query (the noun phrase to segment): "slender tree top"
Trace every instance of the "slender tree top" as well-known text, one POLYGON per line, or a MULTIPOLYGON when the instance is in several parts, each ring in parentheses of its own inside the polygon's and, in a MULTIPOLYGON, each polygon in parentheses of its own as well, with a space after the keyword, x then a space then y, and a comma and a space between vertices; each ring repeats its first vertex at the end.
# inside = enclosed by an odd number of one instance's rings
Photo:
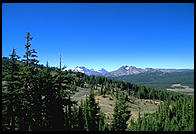
POLYGON ((61 56, 61 52, 60 55, 60 71, 61 69, 61 63, 62 65, 61 56))
POLYGON ((12 59, 16 59, 21 58, 17 55, 16 54, 16 49, 14 47, 11 55, 10 55, 12 59))
POLYGON ((14 57, 15 57, 16 53, 15 49, 14 47, 11 55, 9 56, 14 57))
POLYGON ((49 67, 48 61, 47 60, 46 67, 49 67))
POLYGON ((26 49, 29 49, 30 45, 31 47, 30 41, 34 38, 32 37, 31 36, 30 32, 27 32, 27 36, 25 37, 27 40, 27 44, 25 46, 26 49))

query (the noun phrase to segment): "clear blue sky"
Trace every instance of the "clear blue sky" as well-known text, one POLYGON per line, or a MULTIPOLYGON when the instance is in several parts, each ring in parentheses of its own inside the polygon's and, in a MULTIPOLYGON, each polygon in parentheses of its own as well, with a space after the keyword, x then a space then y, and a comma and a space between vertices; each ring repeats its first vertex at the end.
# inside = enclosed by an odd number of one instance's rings
POLYGON ((104 68, 109 71, 117 69, 124 65, 130 65, 142 68, 148 67, 157 68, 187 68, 194 69, 194 4, 188 3, 172 3, 156 4, 150 3, 146 4, 128 3, 93 3, 89 4, 83 3, 79 4, 71 3, 43 3, 38 4, 12 3, 2 3, 2 56, 7 56, 11 53, 13 48, 15 48, 18 55, 22 57, 25 51, 24 46, 26 42, 25 37, 27 32, 30 32, 34 38, 32 41, 32 48, 36 49, 38 53, 38 58, 41 64, 46 64, 47 59, 50 66, 58 66, 60 53, 62 53, 63 62, 69 69, 78 66, 84 66, 88 68, 100 69, 104 68))

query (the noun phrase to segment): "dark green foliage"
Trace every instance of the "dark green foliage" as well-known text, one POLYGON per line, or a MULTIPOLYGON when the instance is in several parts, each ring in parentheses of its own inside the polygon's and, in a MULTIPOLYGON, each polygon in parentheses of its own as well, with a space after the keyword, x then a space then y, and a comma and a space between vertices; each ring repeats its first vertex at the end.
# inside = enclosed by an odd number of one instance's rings
MULTIPOLYGON (((83 110, 85 122, 85 130, 90 131, 98 131, 100 127, 99 123, 100 123, 100 119, 101 121, 101 123, 105 122, 103 120, 103 118, 101 118, 100 107, 99 108, 98 103, 95 102, 95 99, 94 92, 91 88, 90 94, 88 98, 87 97, 83 107, 83 110)), ((102 124, 100 125, 104 126, 104 124, 102 124)))
POLYGON ((42 92, 42 98, 43 102, 42 106, 44 111, 43 112, 43 118, 47 119, 46 120, 44 124, 46 130, 46 128, 49 130, 63 130, 64 126, 64 118, 65 118, 63 110, 63 106, 61 102, 61 98, 59 97, 59 93, 58 89, 55 88, 54 79, 50 73, 50 69, 49 68, 45 68, 44 70, 40 72, 39 77, 39 83, 40 87, 39 88, 42 92))
MULTIPOLYGON (((2 60, 2 78, 6 78, 4 77, 9 74, 8 73, 7 71, 9 70, 9 68, 8 70, 9 66, 10 59, 6 57, 3 57, 2 60)), ((2 79, 2 80, 3 80, 4 79, 2 79)))
POLYGON ((81 107, 79 107, 78 112, 78 122, 79 130, 84 131, 82 130, 86 130, 84 128, 85 122, 84 118, 84 114, 81 107))
POLYGON ((194 106, 193 97, 189 96, 187 97, 181 98, 177 101, 170 104, 167 102, 159 106, 159 110, 156 112, 152 114, 146 114, 142 117, 139 116, 139 118, 136 123, 131 120, 129 130, 146 131, 193 131, 194 129, 194 112, 193 110, 194 106))
POLYGON ((104 96, 111 93, 112 94, 114 95, 116 91, 116 90, 120 89, 120 91, 124 91, 128 92, 129 95, 132 95, 138 98, 143 99, 155 99, 165 101, 175 101, 179 99, 181 97, 185 96, 185 95, 178 93, 175 92, 158 89, 156 89, 144 86, 140 86, 126 82, 109 79, 104 77, 99 77, 101 76, 96 77, 90 76, 89 78, 86 76, 85 76, 81 79, 85 79, 82 81, 85 81, 88 85, 89 88, 91 88, 94 84, 99 85, 101 89, 98 91, 99 95, 103 95, 104 96), (93 85, 91 81, 95 81, 95 83, 93 83, 93 85), (96 83, 97 82, 103 82, 101 83, 96 83))
POLYGON ((19 120, 21 122, 19 126, 20 126, 19 129, 24 130, 37 130, 41 129, 42 119, 40 113, 38 112, 42 110, 38 108, 42 108, 42 103, 40 90, 38 90, 38 71, 36 67, 36 65, 38 62, 38 60, 34 59, 38 56, 36 56, 36 52, 33 48, 32 50, 30 49, 31 45, 30 42, 32 39, 30 33, 27 33, 26 40, 27 38, 27 43, 25 46, 26 49, 26 53, 23 60, 25 63, 23 67, 22 66, 20 72, 20 76, 21 84, 23 81, 23 85, 21 87, 23 94, 22 98, 21 107, 25 110, 21 110, 20 113, 21 114, 19 120), (22 126, 23 123, 26 123, 26 127, 22 126), (23 102, 26 102, 26 104, 23 104, 23 102))
POLYGON ((23 59, 24 63, 19 61, 14 49, 10 59, 4 58, 4 68, 5 75, 3 87, 3 126, 4 130, 52 130, 70 130, 71 128, 70 124, 72 124, 71 113, 71 108, 75 103, 70 100, 69 93, 72 87, 71 85, 74 78, 71 76, 67 75, 61 71, 61 65, 55 76, 51 76, 51 69, 49 68, 47 62, 47 67, 41 67, 37 65, 38 61, 36 58, 36 52, 34 49, 30 49, 31 45, 30 42, 32 39, 30 33, 27 33, 26 40, 27 38, 27 44, 25 45, 26 51, 23 59), (66 114, 64 111, 65 107, 69 109, 66 114), (68 122, 66 125, 66 120, 68 122), (19 67, 19 63, 21 63, 19 67))
POLYGON ((175 83, 180 83, 178 84, 186 85, 192 88, 194 88, 194 70, 192 71, 188 71, 176 72, 164 73, 160 72, 156 72, 148 73, 149 72, 144 73, 129 75, 120 76, 116 77, 111 77, 117 80, 122 80, 126 81, 140 85, 143 85, 156 88, 165 89, 170 88, 171 85, 175 83))
POLYGON ((99 131, 103 131, 107 130, 106 125, 104 121, 105 120, 105 116, 104 112, 100 112, 100 116, 99 125, 99 131))
POLYGON ((129 110, 128 109, 128 104, 127 106, 125 96, 121 93, 120 93, 118 98, 117 99, 114 109, 114 113, 113 117, 112 126, 114 131, 125 131, 125 130, 127 127, 127 123, 126 123, 130 117, 130 115, 131 115, 129 110))
POLYGON ((18 98, 20 93, 19 92, 21 91, 17 90, 20 88, 19 78, 18 76, 19 66, 17 63, 18 58, 19 60, 19 56, 16 55, 16 52, 14 48, 13 51, 11 55, 10 56, 10 61, 11 62, 7 63, 7 70, 6 74, 7 74, 3 79, 6 83, 3 87, 2 92, 3 90, 2 99, 3 109, 2 114, 3 118, 2 119, 3 125, 3 129, 7 129, 12 131, 15 130, 16 124, 16 117, 18 113, 17 112, 17 108, 19 100, 19 98, 18 98))

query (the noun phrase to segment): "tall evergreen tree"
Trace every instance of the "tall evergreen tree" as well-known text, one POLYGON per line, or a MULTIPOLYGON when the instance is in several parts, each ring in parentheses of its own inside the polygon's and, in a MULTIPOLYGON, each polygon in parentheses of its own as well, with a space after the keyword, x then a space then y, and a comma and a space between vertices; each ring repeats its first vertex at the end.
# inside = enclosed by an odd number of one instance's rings
POLYGON ((114 132, 115 131, 125 131, 125 130, 127 127, 127 122, 130 117, 131 114, 129 110, 128 109, 128 105, 126 103, 125 97, 120 91, 120 93, 115 105, 113 117, 112 124, 114 132))
POLYGON ((85 125, 84 126, 86 131, 98 131, 99 129, 99 124, 101 117, 100 108, 98 104, 95 100, 94 90, 92 89, 91 89, 89 97, 86 97, 86 101, 83 104, 83 110, 85 123, 84 123, 85 125))
POLYGON ((55 111, 56 117, 54 118, 56 123, 55 126, 59 131, 59 129, 61 130, 65 129, 66 130, 70 130, 71 128, 71 118, 72 108, 71 108, 76 102, 71 100, 70 96, 70 92, 72 87, 71 84, 73 84, 74 77, 69 74, 67 74, 64 72, 62 71, 67 67, 62 67, 62 63, 61 56, 60 57, 60 65, 58 69, 57 70, 56 69, 57 73, 54 77, 54 83, 55 101, 52 103, 56 103, 56 107, 52 109, 56 109, 55 111))
POLYGON ((20 115, 19 119, 20 129, 23 130, 31 130, 38 127, 36 123, 40 123, 39 119, 41 119, 41 117, 37 117, 41 114, 39 114, 39 110, 36 108, 40 108, 40 94, 37 92, 39 91, 38 88, 37 73, 38 73, 36 66, 38 62, 38 60, 34 59, 38 56, 36 56, 36 52, 33 48, 32 50, 30 49, 31 45, 30 41, 34 38, 31 37, 31 35, 28 31, 26 38, 27 40, 27 44, 25 45, 26 51, 25 55, 23 60, 25 64, 21 69, 20 72, 20 83, 22 83, 22 85, 21 89, 23 93, 23 94, 19 111, 20 115))
POLYGON ((99 123, 100 117, 99 113, 100 111, 100 106, 99 108, 98 103, 95 102, 95 99, 94 90, 91 89, 88 102, 89 112, 89 130, 98 131, 99 127, 99 123))
POLYGON ((12 131, 14 131, 16 127, 16 123, 17 111, 18 101, 20 100, 19 96, 19 92, 20 86, 18 74, 19 70, 19 65, 17 62, 17 61, 19 58, 19 56, 15 54, 17 53, 16 52, 14 48, 10 57, 10 61, 7 67, 7 74, 3 80, 7 83, 5 85, 4 83, 2 99, 3 108, 2 111, 3 109, 2 115, 3 113, 3 127, 4 129, 8 129, 12 131))
POLYGON ((78 112, 78 123, 79 129, 80 131, 84 131, 85 129, 84 128, 85 122, 84 118, 84 114, 82 110, 83 105, 82 102, 80 107, 79 105, 78 112))

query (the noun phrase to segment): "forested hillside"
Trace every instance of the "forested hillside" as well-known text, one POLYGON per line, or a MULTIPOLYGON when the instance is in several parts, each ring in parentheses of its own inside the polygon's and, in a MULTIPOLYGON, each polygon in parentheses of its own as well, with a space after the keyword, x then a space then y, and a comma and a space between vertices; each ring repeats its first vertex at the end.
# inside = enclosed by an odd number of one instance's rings
POLYGON ((182 72, 172 72, 168 73, 158 72, 148 72, 137 74, 127 75, 115 77, 110 77, 118 80, 122 80, 133 83, 141 85, 143 85, 156 88, 164 89, 171 88, 169 87, 173 84, 180 84, 188 86, 192 88, 194 88, 194 71, 186 71, 182 72))
POLYGON ((166 91, 148 87, 136 85, 131 83, 107 78, 102 76, 97 77, 93 76, 88 76, 80 72, 64 71, 63 63, 61 61, 61 56, 59 59, 59 68, 51 68, 48 61, 45 66, 37 64, 39 63, 35 49, 31 49, 31 42, 32 38, 29 32, 26 37, 27 43, 25 47, 26 50, 22 59, 17 54, 14 48, 9 58, 3 58, 2 71, 2 126, 4 131, 24 131, 47 130, 75 131, 73 130, 82 131, 150 131, 154 130, 163 131, 194 131, 194 100, 193 96, 186 95, 170 91, 166 91), (164 102, 159 107, 157 112, 150 114, 144 114, 144 116, 140 116, 136 121, 133 120, 129 121, 132 114, 128 107, 128 102, 133 102, 132 96, 138 99, 160 100, 164 102), (105 113, 101 110, 99 104, 95 99, 95 95, 103 97, 107 95, 112 96, 115 100, 115 105, 111 124, 106 123, 105 113), (77 91, 77 87, 88 89, 90 93, 85 99, 80 101, 80 103, 71 99, 71 98, 77 91))

